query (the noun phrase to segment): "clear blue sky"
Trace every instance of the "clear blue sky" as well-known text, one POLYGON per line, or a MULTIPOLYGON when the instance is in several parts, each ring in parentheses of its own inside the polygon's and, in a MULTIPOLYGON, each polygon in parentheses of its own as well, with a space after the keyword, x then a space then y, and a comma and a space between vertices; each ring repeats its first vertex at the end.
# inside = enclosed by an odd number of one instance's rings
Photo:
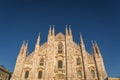
POLYGON ((70 24, 72 29, 74 39, 78 44, 79 42, 79 32, 81 32, 83 36, 86 47, 89 53, 92 53, 91 42, 91 40, 96 40, 100 48, 102 55, 104 59, 105 66, 108 74, 110 76, 120 77, 120 28, 119 30, 120 24, 120 4, 119 0, 47 0, 49 1, 43 0, 0 0, 0 64, 3 65, 11 71, 13 71, 16 60, 18 54, 23 41, 24 40, 28 40, 29 44, 29 50, 28 48, 29 53, 33 51, 36 41, 39 32, 41 32, 41 44, 42 44, 47 40, 47 36, 49 28, 49 25, 55 25, 55 27, 56 33, 61 32, 65 33, 65 26, 66 24, 70 24))

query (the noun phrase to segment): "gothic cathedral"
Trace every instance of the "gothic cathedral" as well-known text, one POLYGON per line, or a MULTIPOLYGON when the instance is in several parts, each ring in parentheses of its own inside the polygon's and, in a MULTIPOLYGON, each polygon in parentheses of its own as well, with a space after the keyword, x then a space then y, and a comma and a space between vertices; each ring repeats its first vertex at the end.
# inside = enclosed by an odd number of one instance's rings
POLYGON ((55 34, 55 29, 50 27, 48 34, 48 37, 47 42, 46 42, 42 45, 40 45, 40 35, 39 35, 35 46, 35 50, 27 56, 27 49, 28 43, 23 42, 19 53, 17 58, 16 63, 13 74, 11 80, 106 80, 107 78, 107 74, 105 68, 103 59, 100 51, 98 46, 96 42, 94 43, 92 43, 93 54, 92 55, 86 51, 82 35, 80 35, 80 43, 79 45, 74 42, 73 39, 71 28, 68 29, 66 26, 66 33, 65 35, 60 32, 57 34, 55 34))

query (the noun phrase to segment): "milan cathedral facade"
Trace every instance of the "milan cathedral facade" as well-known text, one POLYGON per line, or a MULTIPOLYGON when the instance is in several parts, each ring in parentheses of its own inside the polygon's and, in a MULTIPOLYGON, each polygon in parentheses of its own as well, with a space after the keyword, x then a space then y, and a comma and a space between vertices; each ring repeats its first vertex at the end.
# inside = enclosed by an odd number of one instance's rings
POLYGON ((57 34, 55 34, 55 29, 50 27, 48 34, 48 38, 46 42, 42 45, 40 45, 40 34, 38 37, 37 42, 36 42, 34 51, 28 55, 27 54, 28 43, 23 42, 19 53, 17 58, 16 63, 13 74, 11 80, 104 80, 107 78, 107 74, 105 68, 103 59, 100 51, 98 46, 96 42, 94 43, 93 41, 92 46, 93 51, 92 55, 86 51, 84 42, 81 34, 80 37, 80 44, 76 44, 73 40, 73 38, 71 28, 68 29, 66 26, 66 33, 65 35, 60 32, 57 34))

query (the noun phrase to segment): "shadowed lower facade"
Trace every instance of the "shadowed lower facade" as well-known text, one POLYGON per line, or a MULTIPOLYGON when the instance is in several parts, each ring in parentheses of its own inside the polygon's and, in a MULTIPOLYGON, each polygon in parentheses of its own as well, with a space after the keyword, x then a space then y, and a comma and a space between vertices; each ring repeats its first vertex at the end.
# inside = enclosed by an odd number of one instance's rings
POLYGON ((57 34, 55 34, 55 29, 50 27, 48 34, 48 37, 47 42, 46 42, 42 45, 40 45, 40 35, 39 35, 35 46, 35 50, 27 56, 27 49, 28 43, 23 42, 19 53, 17 58, 16 63, 13 74, 11 80, 103 80, 107 79, 107 75, 104 64, 102 56, 98 46, 96 42, 94 43, 92 43, 93 54, 92 55, 86 51, 84 42, 81 34, 80 37, 80 44, 76 44, 73 40, 73 38, 71 28, 68 29, 66 26, 66 33, 65 35, 60 32, 57 34))

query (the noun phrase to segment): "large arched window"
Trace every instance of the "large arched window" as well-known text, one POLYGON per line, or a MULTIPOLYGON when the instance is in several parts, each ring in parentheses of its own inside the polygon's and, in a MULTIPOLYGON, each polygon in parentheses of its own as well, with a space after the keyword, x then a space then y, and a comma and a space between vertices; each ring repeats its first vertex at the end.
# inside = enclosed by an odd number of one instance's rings
POLYGON ((29 71, 26 71, 25 74, 25 78, 26 80, 29 76, 29 71))
POLYGON ((42 71, 39 71, 38 74, 38 79, 41 79, 42 77, 42 71))
POLYGON ((43 66, 44 64, 44 59, 42 58, 41 57, 40 64, 38 65, 43 66))
POLYGON ((91 75, 93 79, 95 77, 95 73, 94 70, 91 70, 91 75))
POLYGON ((77 65, 80 65, 81 64, 81 60, 78 56, 77 61, 77 65))
POLYGON ((77 73, 77 74, 80 79, 82 77, 82 73, 79 69, 77 73))
POLYGON ((58 45, 58 53, 62 53, 63 51, 62 50, 63 44, 60 42, 58 45))
POLYGON ((62 68, 62 61, 60 59, 58 62, 58 68, 62 68))

